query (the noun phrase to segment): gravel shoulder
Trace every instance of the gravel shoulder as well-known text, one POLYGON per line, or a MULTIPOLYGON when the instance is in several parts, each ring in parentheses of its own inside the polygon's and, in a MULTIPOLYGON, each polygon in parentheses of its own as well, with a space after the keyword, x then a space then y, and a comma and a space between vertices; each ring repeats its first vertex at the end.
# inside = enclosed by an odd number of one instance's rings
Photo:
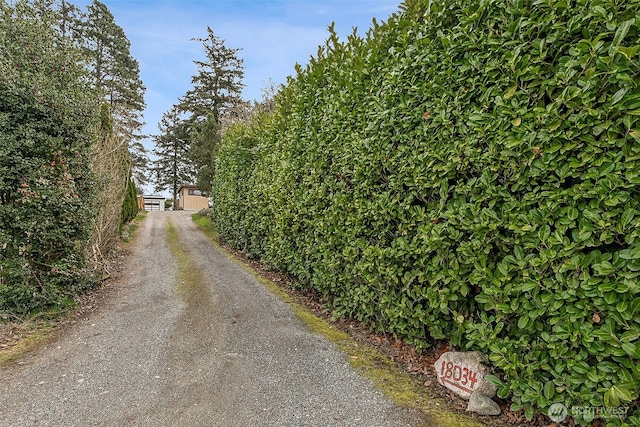
POLYGON ((197 229, 186 212, 153 212, 148 215, 139 230, 122 278, 102 302, 100 308, 65 329, 58 338, 14 365, 4 367, 0 373, 0 426, 117 426, 121 425, 166 426, 404 426, 424 425, 424 420, 411 411, 396 407, 367 380, 353 370, 342 353, 328 340, 311 332, 295 315, 290 307, 272 294, 254 277, 213 246, 197 229), (175 255, 168 243, 169 223, 177 230, 180 246, 189 263, 187 271, 181 271, 181 257, 175 255))

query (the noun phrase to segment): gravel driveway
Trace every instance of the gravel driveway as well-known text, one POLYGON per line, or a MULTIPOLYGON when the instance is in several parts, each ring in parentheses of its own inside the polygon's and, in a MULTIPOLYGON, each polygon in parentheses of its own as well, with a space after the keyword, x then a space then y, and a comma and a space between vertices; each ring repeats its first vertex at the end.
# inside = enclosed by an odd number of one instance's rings
POLYGON ((415 415, 392 405, 370 382, 353 371, 342 353, 324 338, 309 332, 288 306, 271 294, 251 275, 210 244, 192 222, 188 212, 153 212, 148 215, 140 228, 128 262, 126 276, 98 310, 70 327, 56 340, 16 365, 4 368, 0 374, 0 426, 368 426, 406 426, 419 424, 415 415), (167 220, 178 230, 181 244, 203 279, 204 287, 188 292, 180 289, 177 261, 167 244, 167 220))

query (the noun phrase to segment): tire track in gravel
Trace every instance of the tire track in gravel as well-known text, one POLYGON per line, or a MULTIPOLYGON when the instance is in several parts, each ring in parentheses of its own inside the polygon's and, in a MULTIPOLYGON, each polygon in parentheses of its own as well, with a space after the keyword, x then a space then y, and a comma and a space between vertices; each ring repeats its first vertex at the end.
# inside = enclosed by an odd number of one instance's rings
POLYGON ((419 425, 423 420, 415 413, 395 406, 349 365, 344 354, 325 338, 314 334, 297 318, 290 307, 268 291, 253 275, 244 270, 211 244, 196 228, 187 212, 151 212, 140 227, 124 275, 98 309, 64 330, 56 340, 20 361, 20 365, 4 367, 0 373, 0 426, 38 426, 361 426, 382 427, 419 425))
POLYGON ((169 242, 178 263, 178 285, 186 307, 175 326, 172 336, 176 343, 167 361, 173 372, 171 386, 176 388, 167 391, 170 400, 179 404, 157 408, 163 415, 152 420, 171 419, 175 424, 188 425, 199 420, 209 419, 209 425, 232 426, 399 426, 418 425, 421 420, 415 413, 396 407, 377 391, 372 383, 355 373, 342 353, 327 340, 310 332, 287 305, 271 293, 253 276, 212 245, 191 220, 189 213, 182 212, 170 217, 169 242))

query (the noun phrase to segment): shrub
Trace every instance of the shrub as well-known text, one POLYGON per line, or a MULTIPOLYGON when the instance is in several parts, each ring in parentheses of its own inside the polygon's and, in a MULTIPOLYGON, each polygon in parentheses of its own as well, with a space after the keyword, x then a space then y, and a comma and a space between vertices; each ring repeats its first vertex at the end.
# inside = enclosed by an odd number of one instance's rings
POLYGON ((85 86, 87 71, 83 68, 80 53, 60 38, 54 29, 54 15, 45 9, 20 1, 12 8, 4 3, 0 4, 0 138, 0 297, 0 310, 20 314, 59 303, 65 304, 68 297, 89 283, 85 273, 85 248, 91 232, 91 214, 90 207, 94 183, 89 162, 91 146, 94 140, 93 128, 98 111, 95 100, 100 98, 85 86))
MULTIPOLYGON (((640 135, 639 45, 640 4, 632 1, 560 1, 409 0, 384 25, 375 24, 364 39, 354 35, 341 43, 333 33, 306 68, 299 67, 278 98, 276 111, 268 120, 228 133, 222 142, 214 182, 214 214, 221 236, 322 293, 335 315, 353 317, 426 349, 434 340, 449 339, 457 348, 486 351, 498 372, 499 397, 510 397, 514 411, 523 407, 528 417, 558 401, 571 406, 616 406, 637 398, 640 385, 640 135)), ((592 414, 575 415, 578 422, 587 423, 592 414)))
POLYGON ((135 218, 138 213, 139 209, 136 189, 135 184, 130 178, 127 184, 125 198, 122 209, 122 217, 121 221, 123 224, 131 221, 135 218))
POLYGON ((95 178, 96 183, 91 208, 93 216, 91 237, 86 249, 89 266, 94 272, 108 275, 109 266, 109 252, 119 240, 121 233, 122 225, 134 218, 138 210, 135 186, 131 179, 131 158, 127 142, 123 137, 116 135, 113 131, 113 120, 109 104, 103 103, 100 109, 100 125, 96 129, 96 141, 92 147, 91 170, 95 178))

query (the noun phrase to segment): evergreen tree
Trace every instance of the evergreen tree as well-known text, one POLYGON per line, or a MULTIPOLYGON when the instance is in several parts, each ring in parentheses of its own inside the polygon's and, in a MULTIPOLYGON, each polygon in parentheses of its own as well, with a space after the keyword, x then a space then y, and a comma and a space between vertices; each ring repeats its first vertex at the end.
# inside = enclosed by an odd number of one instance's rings
POLYGON ((141 136, 140 138, 136 138, 132 141, 129 142, 129 148, 131 164, 131 178, 137 186, 142 187, 146 185, 149 181, 148 174, 150 162, 147 148, 142 144, 142 138, 147 136, 141 136))
POLYGON ((189 141, 190 149, 188 154, 196 169, 198 186, 205 193, 210 193, 213 168, 213 162, 215 147, 219 138, 221 117, 233 110, 234 106, 242 103, 241 92, 244 86, 242 82, 244 75, 243 61, 237 54, 242 49, 232 49, 225 46, 225 41, 215 35, 212 29, 207 27, 208 37, 201 39, 193 39, 203 44, 206 59, 202 61, 194 61, 199 71, 192 79, 193 88, 186 93, 180 100, 178 108, 188 116, 186 122, 189 128, 189 141))
POLYGON ((192 128, 190 136, 190 145, 188 153, 189 158, 192 162, 195 172, 195 183, 202 192, 206 195, 210 194, 211 182, 214 171, 214 161, 216 153, 216 148, 220 139, 220 126, 218 122, 211 113, 203 122, 199 123, 197 127, 192 128))
POLYGON ((58 12, 60 14, 60 18, 58 28, 63 37, 74 41, 79 45, 81 45, 83 20, 84 15, 81 10, 81 9, 65 0, 61 0, 58 12))
POLYGON ((139 210, 137 196, 137 192, 134 181, 129 178, 128 182, 125 199, 122 208, 121 215, 121 219, 122 225, 132 221, 137 215, 139 210))
POLYGON ((177 107, 173 106, 171 110, 165 112, 158 127, 161 133, 154 137, 155 145, 153 152, 156 158, 153 162, 152 172, 156 191, 164 191, 170 189, 173 197, 173 206, 177 206, 177 194, 179 185, 193 181, 194 171, 187 155, 189 150, 189 137, 187 124, 182 119, 177 107))
POLYGON ((191 82, 193 86, 180 101, 179 109, 190 114, 189 122, 201 123, 211 116, 217 121, 223 113, 241 100, 241 92, 244 86, 242 82, 244 75, 243 60, 237 56, 240 49, 232 49, 225 46, 225 41, 215 35, 212 29, 207 27, 208 38, 192 39, 203 44, 206 60, 204 61, 195 60, 199 73, 192 77, 191 82))
POLYGON ((142 142, 144 138, 141 132, 143 126, 142 113, 145 108, 144 96, 146 89, 140 78, 139 62, 131 56, 130 49, 131 45, 122 28, 117 25, 113 16, 105 4, 95 0, 87 8, 87 12, 82 27, 82 42, 89 60, 91 74, 95 86, 103 90, 110 105, 114 122, 114 132, 128 141, 132 159, 132 174, 136 182, 141 185, 146 182, 145 174, 148 162, 148 156, 142 142))

